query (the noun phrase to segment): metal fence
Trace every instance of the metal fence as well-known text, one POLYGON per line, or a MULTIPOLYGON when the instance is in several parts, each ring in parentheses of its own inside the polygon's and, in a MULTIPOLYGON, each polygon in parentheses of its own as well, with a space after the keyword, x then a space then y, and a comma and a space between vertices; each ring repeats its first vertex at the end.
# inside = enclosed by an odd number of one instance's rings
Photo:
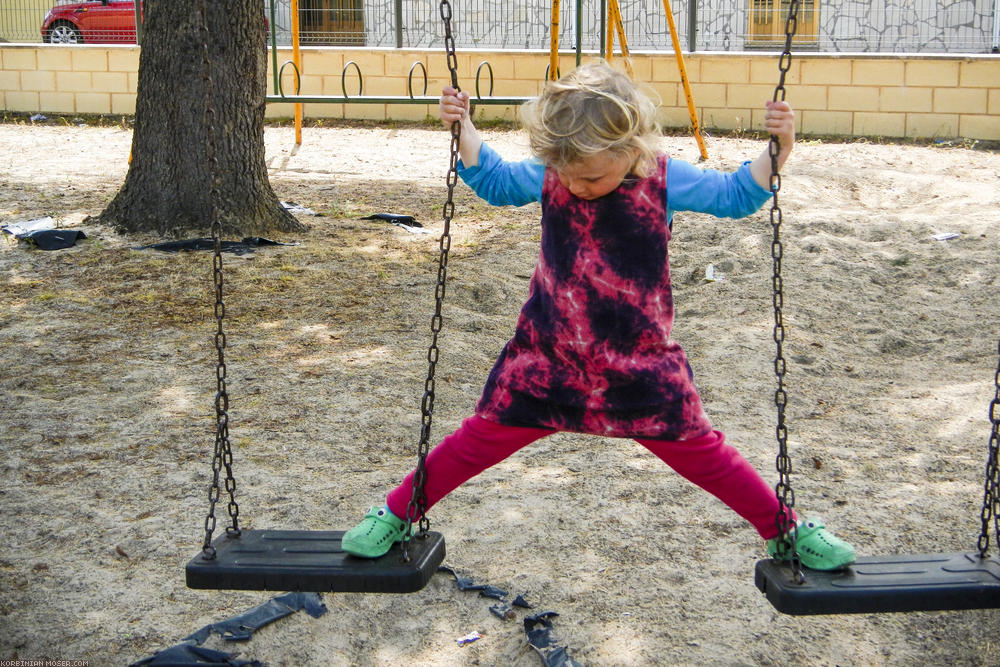
MULTIPOLYGON (((886 0, 877 3, 866 0, 801 0, 798 48, 828 52, 984 53, 1000 51, 1000 0, 886 0)), ((444 42, 437 0, 299 0, 300 39, 303 45, 346 45, 411 48, 440 48, 444 42)), ((0 0, 0 41, 19 42, 64 41, 90 43, 135 42, 135 9, 132 0, 0 0), (43 33, 42 25, 48 11, 55 8, 65 13, 43 33)), ((783 17, 790 0, 673 0, 672 8, 681 44, 689 51, 737 51, 775 48, 783 36, 783 17)), ((549 49, 550 0, 453 0, 453 24, 458 48, 549 49)), ((605 0, 563 0, 560 21, 560 47, 600 52, 605 41, 605 0)), ((619 0, 631 50, 668 50, 672 49, 663 0, 619 0)), ((291 0, 261 0, 281 46, 291 43, 291 0)))

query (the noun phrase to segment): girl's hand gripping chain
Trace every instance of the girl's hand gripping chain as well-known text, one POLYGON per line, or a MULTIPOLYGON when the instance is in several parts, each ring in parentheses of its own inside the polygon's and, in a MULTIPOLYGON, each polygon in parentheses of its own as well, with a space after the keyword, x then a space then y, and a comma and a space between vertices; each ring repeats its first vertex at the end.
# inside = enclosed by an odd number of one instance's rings
POLYGON ((482 140, 470 117, 470 94, 464 91, 459 91, 449 85, 443 89, 439 104, 439 116, 445 128, 450 128, 455 121, 461 122, 460 153, 464 166, 469 167, 478 165, 478 158, 482 140))

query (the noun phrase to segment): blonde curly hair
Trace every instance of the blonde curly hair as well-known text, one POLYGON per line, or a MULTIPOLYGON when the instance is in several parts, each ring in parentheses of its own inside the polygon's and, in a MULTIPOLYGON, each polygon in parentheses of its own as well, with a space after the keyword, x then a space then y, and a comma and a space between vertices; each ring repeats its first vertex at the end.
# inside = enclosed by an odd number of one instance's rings
POLYGON ((602 63, 581 66, 558 80, 547 82, 540 96, 524 104, 521 109, 521 121, 528 134, 531 151, 546 165, 558 169, 605 151, 610 151, 616 156, 629 155, 634 161, 631 173, 642 178, 651 172, 659 152, 658 143, 660 129, 655 120, 656 105, 626 74, 602 63))

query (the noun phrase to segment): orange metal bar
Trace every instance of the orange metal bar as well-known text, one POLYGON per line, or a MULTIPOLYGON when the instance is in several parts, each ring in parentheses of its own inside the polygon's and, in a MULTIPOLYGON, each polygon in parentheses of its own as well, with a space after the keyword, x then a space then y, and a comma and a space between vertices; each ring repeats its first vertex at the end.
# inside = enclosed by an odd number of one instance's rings
MULTIPOLYGON (((293 62, 296 72, 301 74, 301 60, 299 36, 300 29, 299 20, 299 4, 298 0, 291 0, 291 22, 293 57, 293 62)), ((295 141, 296 145, 301 145, 302 141, 302 127, 303 105, 300 103, 294 103, 295 141)), ((300 91, 296 90, 296 94, 300 94, 300 91)))
POLYGON ((608 34, 608 44, 607 53, 609 54, 608 61, 610 62, 613 51, 612 33, 617 33, 623 57, 626 71, 631 79, 635 78, 634 71, 631 60, 625 31, 619 5, 617 0, 608 0, 609 25, 608 34))
POLYGON ((549 79, 554 80, 558 79, 558 66, 559 28, 560 0, 552 0, 550 38, 550 52, 549 79))
POLYGON ((625 25, 622 19, 622 14, 621 9, 618 5, 618 0, 608 0, 608 13, 613 15, 611 22, 614 24, 615 32, 618 33, 618 44, 622 50, 622 56, 625 60, 625 70, 631 79, 635 79, 635 71, 632 67, 632 56, 629 55, 628 48, 628 40, 625 36, 625 25))
POLYGON ((611 63, 614 57, 614 38, 615 30, 613 18, 613 13, 609 2, 607 10, 608 17, 606 30, 605 43, 605 60, 609 63, 611 63))
MULTIPOLYGON (((664 6, 674 50, 686 99, 694 134, 703 160, 708 158, 708 152, 702 136, 691 89, 678 37, 674 18, 669 0, 663 0, 664 6)), ((610 0, 615 2, 618 0, 610 0)))

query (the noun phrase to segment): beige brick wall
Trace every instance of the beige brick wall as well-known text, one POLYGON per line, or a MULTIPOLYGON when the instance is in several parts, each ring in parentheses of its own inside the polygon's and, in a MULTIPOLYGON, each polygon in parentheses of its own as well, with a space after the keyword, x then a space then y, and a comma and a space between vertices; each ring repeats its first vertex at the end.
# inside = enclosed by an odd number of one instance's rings
MULTIPOLYGON (((796 54, 786 75, 786 95, 797 111, 800 132, 811 134, 852 135, 923 138, 966 138, 1000 141, 1000 56, 821 54, 796 54)), ((0 44, 0 108, 11 111, 73 113, 127 114, 134 113, 139 49, 131 46, 63 46, 0 44)), ((349 95, 355 96, 361 84, 365 95, 405 96, 411 68, 419 62, 412 75, 413 94, 423 94, 425 68, 428 95, 435 96, 449 80, 444 53, 437 51, 314 47, 302 49, 301 93, 313 96, 341 96, 343 78, 349 95)), ((702 127, 740 130, 761 128, 765 101, 771 98, 778 76, 778 56, 773 53, 698 53, 685 55, 686 71, 702 127)), ((541 90, 550 58, 543 52, 471 50, 457 54, 461 86, 474 93, 478 82, 481 94, 489 93, 491 69, 494 96, 531 97, 541 90)), ((661 98, 660 121, 679 127, 690 124, 679 68, 673 53, 632 53, 633 71, 661 98)), ((312 103, 303 105, 306 118, 424 119, 436 112, 433 104, 312 103)), ((515 106, 479 105, 479 118, 515 119, 515 106)), ((294 106, 288 103, 270 103, 266 114, 272 118, 292 116, 294 106)), ((293 68, 285 67, 282 79, 286 95, 294 91, 293 68)), ((576 65, 575 54, 561 54, 559 70, 566 73, 576 65)), ((278 65, 293 57, 289 48, 278 51, 278 65)), ((584 54, 583 62, 596 60, 595 54, 584 54)))

